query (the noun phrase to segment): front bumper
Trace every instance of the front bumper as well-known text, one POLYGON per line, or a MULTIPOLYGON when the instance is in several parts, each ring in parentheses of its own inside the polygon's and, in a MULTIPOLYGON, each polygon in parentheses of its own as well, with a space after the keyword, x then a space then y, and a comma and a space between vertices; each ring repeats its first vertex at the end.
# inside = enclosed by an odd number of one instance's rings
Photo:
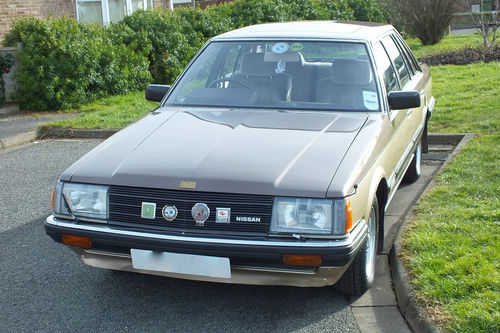
POLYGON ((71 246, 83 263, 95 267, 187 279, 216 282, 245 284, 301 286, 305 287, 333 285, 340 278, 352 261, 365 240, 367 231, 366 223, 362 220, 346 238, 327 240, 258 240, 197 237, 152 233, 94 224, 82 224, 49 216, 45 224, 46 233, 58 242, 62 242, 62 234, 91 237, 93 246, 90 250, 71 246), (231 278, 217 278, 204 276, 135 269, 132 264, 130 249, 137 249, 230 258, 231 278), (323 267, 306 267, 286 266, 282 264, 282 254, 308 255, 322 255, 323 267))

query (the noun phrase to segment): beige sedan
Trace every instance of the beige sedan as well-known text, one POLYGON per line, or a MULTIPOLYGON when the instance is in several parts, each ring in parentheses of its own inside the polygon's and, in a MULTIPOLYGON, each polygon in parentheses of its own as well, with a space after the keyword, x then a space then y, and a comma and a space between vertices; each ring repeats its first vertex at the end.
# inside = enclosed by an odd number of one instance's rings
POLYGON ((54 192, 54 212, 45 223, 46 232, 56 241, 70 246, 84 263, 96 267, 189 279, 229 283, 316 286, 334 285, 345 294, 359 295, 370 287, 374 279, 375 257, 383 242, 384 212, 402 181, 415 181, 420 174, 421 153, 427 146, 426 124, 434 106, 429 69, 417 61, 393 26, 383 24, 320 21, 279 23, 251 26, 226 33, 209 40, 172 86, 149 85, 146 98, 161 102, 157 109, 107 140, 83 157, 62 174, 54 192))

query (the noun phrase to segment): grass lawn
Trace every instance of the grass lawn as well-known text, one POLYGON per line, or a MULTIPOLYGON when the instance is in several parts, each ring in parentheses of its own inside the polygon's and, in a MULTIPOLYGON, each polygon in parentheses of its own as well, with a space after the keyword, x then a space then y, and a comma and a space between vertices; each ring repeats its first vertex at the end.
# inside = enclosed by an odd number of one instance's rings
POLYGON ((482 63, 463 66, 436 66, 431 68, 434 81, 434 94, 436 98, 436 110, 430 121, 431 132, 473 132, 478 134, 446 169, 438 177, 439 185, 421 199, 416 209, 417 215, 416 219, 405 233, 403 258, 413 275, 412 281, 422 304, 438 322, 452 332, 500 332, 500 136, 500 62, 487 63, 482 63))
POLYGON ((84 105, 77 109, 73 110, 66 110, 62 112, 77 112, 81 113, 81 117, 56 121, 42 125, 42 127, 78 128, 79 129, 120 129, 133 122, 155 108, 160 103, 147 101, 146 102, 144 92, 132 92, 128 94, 107 97, 92 103, 84 105))
POLYGON ((437 53, 454 50, 466 47, 478 47, 483 45, 483 41, 482 37, 478 32, 473 34, 447 35, 438 43, 434 45, 428 46, 422 45, 420 41, 416 38, 412 38, 405 40, 410 47, 414 53, 417 58, 437 53))

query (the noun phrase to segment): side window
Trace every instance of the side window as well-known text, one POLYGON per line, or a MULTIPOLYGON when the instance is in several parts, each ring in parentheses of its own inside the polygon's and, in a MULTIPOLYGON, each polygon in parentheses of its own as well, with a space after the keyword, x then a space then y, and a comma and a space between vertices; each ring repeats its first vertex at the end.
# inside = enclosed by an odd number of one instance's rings
POLYGON ((396 73, 384 48, 379 41, 374 48, 374 54, 378 72, 383 79, 387 93, 394 90, 400 90, 399 84, 396 73))
POLYGON ((399 44, 402 50, 406 53, 408 61, 412 70, 414 74, 421 71, 421 69, 415 57, 409 47, 405 42, 400 36, 396 34, 397 35, 393 35, 393 37, 399 44))
POLYGON ((408 70, 410 79, 412 78, 415 73, 415 71, 410 62, 410 58, 406 51, 399 41, 397 39, 395 35, 392 35, 392 38, 398 49, 403 58, 405 65, 408 70))
POLYGON ((401 54, 396 45, 390 36, 386 36, 382 41, 389 55, 395 66, 400 78, 403 87, 410 79, 408 69, 401 54))

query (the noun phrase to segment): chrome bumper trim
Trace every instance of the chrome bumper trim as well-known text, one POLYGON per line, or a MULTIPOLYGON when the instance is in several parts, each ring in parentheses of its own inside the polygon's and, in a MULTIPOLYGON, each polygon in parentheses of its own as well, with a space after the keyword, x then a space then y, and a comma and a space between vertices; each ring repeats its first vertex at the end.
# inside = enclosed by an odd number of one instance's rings
POLYGON ((65 221, 52 215, 47 218, 46 223, 50 225, 83 231, 101 232, 110 235, 119 235, 140 237, 172 241, 192 242, 192 243, 245 245, 254 246, 277 246, 284 247, 289 246, 298 248, 303 247, 316 247, 320 248, 329 247, 345 246, 362 241, 366 234, 367 230, 367 225, 362 219, 356 226, 346 237, 339 239, 320 240, 316 239, 309 239, 305 241, 261 241, 233 239, 227 239, 200 237, 182 236, 159 234, 118 229, 107 225, 95 225, 81 224, 65 221))

